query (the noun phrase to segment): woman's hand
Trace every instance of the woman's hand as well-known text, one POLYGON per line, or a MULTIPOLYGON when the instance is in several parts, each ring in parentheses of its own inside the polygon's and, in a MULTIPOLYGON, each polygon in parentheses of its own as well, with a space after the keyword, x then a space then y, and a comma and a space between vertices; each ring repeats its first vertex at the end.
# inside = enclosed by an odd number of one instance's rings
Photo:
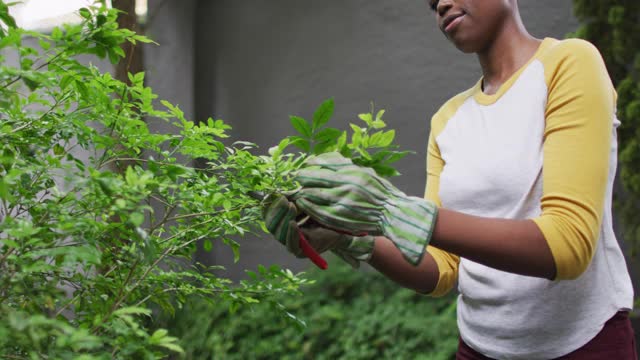
POLYGON ((288 200, 284 195, 274 194, 265 200, 263 210, 263 217, 267 228, 274 238, 284 245, 290 253, 300 258, 306 257, 300 245, 300 232, 304 235, 308 243, 317 253, 323 253, 330 250, 354 268, 358 268, 361 261, 368 261, 373 253, 374 240, 373 236, 365 236, 357 237, 324 228, 310 221, 305 221, 305 216, 297 208, 294 203, 288 200))
POLYGON ((384 236, 392 241, 411 265, 418 265, 430 240, 438 210, 435 204, 420 198, 408 196, 384 179, 375 174, 374 170, 354 165, 350 160, 335 152, 309 158, 304 168, 298 172, 296 179, 303 187, 292 196, 297 207, 315 221, 327 228, 356 235, 384 236))

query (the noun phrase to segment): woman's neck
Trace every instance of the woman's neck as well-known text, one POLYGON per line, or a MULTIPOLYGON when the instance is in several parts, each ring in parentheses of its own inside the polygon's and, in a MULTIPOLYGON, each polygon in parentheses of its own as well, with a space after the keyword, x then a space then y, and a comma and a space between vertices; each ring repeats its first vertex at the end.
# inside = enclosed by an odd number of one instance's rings
POLYGON ((524 27, 519 17, 511 19, 503 26, 501 31, 497 34, 486 49, 477 53, 478 57, 483 73, 483 92, 487 94, 495 94, 503 83, 507 81, 515 72, 528 62, 538 49, 541 41, 535 38, 528 33, 524 27))

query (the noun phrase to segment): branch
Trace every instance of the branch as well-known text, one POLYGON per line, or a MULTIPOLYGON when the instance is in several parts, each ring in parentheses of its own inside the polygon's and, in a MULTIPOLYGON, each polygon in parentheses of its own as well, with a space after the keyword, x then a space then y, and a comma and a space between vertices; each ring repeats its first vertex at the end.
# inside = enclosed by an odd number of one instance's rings
MULTIPOLYGON (((227 289, 203 289, 208 293, 218 294, 227 293, 232 293, 230 292, 244 294, 258 295, 267 294, 274 291, 272 289, 268 290, 249 290, 227 289)), ((181 290, 181 288, 173 287, 175 288, 168 288, 158 292, 148 295, 144 298, 134 305, 134 307, 138 307, 147 301, 151 298, 160 294, 169 292, 174 291, 181 290)))

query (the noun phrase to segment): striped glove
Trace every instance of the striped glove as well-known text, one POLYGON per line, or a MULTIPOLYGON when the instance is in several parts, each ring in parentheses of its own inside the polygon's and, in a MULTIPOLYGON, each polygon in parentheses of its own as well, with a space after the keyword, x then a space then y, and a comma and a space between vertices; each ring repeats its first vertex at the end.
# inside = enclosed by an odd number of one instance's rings
POLYGON ((330 250, 354 268, 358 268, 360 261, 367 261, 372 254, 374 243, 374 236, 367 236, 357 237, 346 234, 342 234, 322 227, 316 224, 304 225, 298 225, 297 218, 301 216, 294 203, 289 201, 284 195, 272 194, 264 201, 263 212, 263 218, 268 231, 295 256, 301 258, 305 256, 299 244, 298 228, 302 231, 310 245, 320 254, 326 251, 330 250))
POLYGON ((302 256, 302 251, 299 244, 298 224, 297 226, 296 218, 300 215, 294 203, 290 202, 285 196, 278 194, 273 194, 264 200, 262 209, 263 219, 268 230, 274 237, 279 242, 285 246, 287 250, 297 256, 302 256))
POLYGON ((346 262, 354 268, 358 268, 362 261, 367 262, 370 258, 373 252, 374 244, 375 240, 373 236, 354 236, 337 232, 317 225, 303 226, 301 229, 311 246, 320 253, 329 250, 346 262))
POLYGON ((384 236, 391 240, 409 263, 416 265, 421 261, 432 234, 437 214, 436 204, 421 198, 408 196, 384 179, 375 174, 375 170, 354 165, 350 159, 345 158, 336 151, 309 158, 305 167, 297 173, 296 179, 303 187, 291 196, 299 210, 309 215, 315 221, 327 228, 356 235, 365 233, 376 236, 384 236))

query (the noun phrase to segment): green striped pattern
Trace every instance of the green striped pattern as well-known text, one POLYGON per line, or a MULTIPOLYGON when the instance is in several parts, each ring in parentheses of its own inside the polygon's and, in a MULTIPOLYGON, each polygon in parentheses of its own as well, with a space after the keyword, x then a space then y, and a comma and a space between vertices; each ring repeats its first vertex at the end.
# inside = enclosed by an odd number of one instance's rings
POLYGON ((303 255, 299 245, 299 237, 297 224, 295 220, 298 214, 295 204, 289 201, 284 195, 274 194, 268 197, 264 202, 263 213, 263 217, 266 227, 276 240, 287 247, 288 251, 299 257, 303 255))
POLYGON ((369 236, 355 237, 351 236, 350 240, 346 246, 339 247, 332 250, 334 254, 335 254, 354 268, 359 268, 360 262, 366 262, 370 259, 373 252, 375 241, 374 236, 369 236))
POLYGON ((358 268, 361 261, 368 261, 373 251, 375 239, 373 236, 365 236, 357 237, 346 234, 339 233, 330 229, 312 224, 306 226, 302 226, 301 229, 310 245, 319 253, 330 250, 335 254, 354 268, 358 268))
POLYGON ((387 237, 396 245, 410 263, 418 265, 430 240, 437 214, 437 207, 432 203, 417 197, 409 197, 386 180, 377 176, 372 169, 356 166, 350 160, 343 157, 338 153, 329 153, 310 158, 303 169, 298 172, 296 179, 303 187, 292 197, 299 209, 324 226, 353 234, 367 233, 371 235, 387 237))

